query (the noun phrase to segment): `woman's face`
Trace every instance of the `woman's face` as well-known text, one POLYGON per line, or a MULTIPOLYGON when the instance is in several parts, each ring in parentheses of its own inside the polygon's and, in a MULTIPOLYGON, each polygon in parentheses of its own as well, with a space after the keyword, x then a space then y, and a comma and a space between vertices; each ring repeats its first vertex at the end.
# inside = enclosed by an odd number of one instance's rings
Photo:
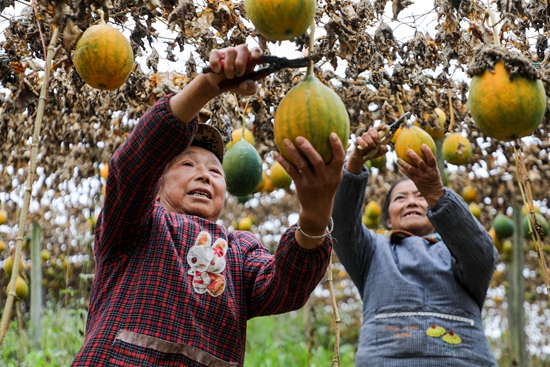
POLYGON ((427 216, 427 210, 428 204, 424 198, 417 189, 412 180, 406 180, 397 184, 394 188, 391 195, 388 209, 389 217, 386 224, 391 229, 399 229, 407 231, 419 236, 426 235, 434 232, 434 229, 427 216))
POLYGON ((222 209, 225 200, 226 184, 222 165, 213 153, 200 147, 190 146, 170 163, 164 175, 158 199, 163 207, 169 211, 178 213, 198 216, 211 221, 216 221, 222 209))

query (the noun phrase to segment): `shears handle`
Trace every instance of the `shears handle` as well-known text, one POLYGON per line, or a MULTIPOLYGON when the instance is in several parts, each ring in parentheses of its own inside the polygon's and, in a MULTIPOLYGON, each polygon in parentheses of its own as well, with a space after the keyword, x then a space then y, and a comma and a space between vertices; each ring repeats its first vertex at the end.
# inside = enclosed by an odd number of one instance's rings
POLYGON ((252 80, 256 81, 262 79, 274 71, 270 68, 267 68, 257 71, 243 74, 242 76, 231 79, 227 79, 223 81, 219 84, 220 91, 223 92, 229 90, 238 86, 243 82, 247 80, 252 80))
MULTIPOLYGON (((248 72, 253 70, 255 66, 265 63, 265 56, 263 55, 258 58, 253 58, 250 55, 247 61, 247 68, 248 72)), ((219 61, 220 67, 220 72, 223 72, 225 63, 224 59, 223 59, 219 61)), ((212 72, 212 70, 209 65, 208 67, 203 68, 202 73, 207 73, 212 72)))
MULTIPOLYGON (((404 120, 412 113, 406 112, 397 119, 397 120, 390 125, 382 125, 383 129, 381 132, 379 129, 379 135, 381 139, 380 143, 375 147, 368 151, 363 157, 365 161, 373 158, 377 153, 380 146, 388 143, 404 120)), ((359 146, 358 147, 359 149, 363 149, 359 146)))
POLYGON ((371 159, 378 153, 379 147, 386 144, 390 141, 391 137, 391 134, 389 134, 390 130, 391 129, 387 128, 386 129, 378 133, 381 138, 380 143, 373 148, 368 151, 363 155, 363 159, 366 161, 371 159))
MULTIPOLYGON (((247 80, 252 80, 256 81, 262 79, 276 70, 272 68, 265 68, 257 71, 253 71, 257 65, 262 64, 266 62, 266 56, 263 55, 258 58, 253 58, 250 55, 247 62, 247 68, 248 72, 239 77, 235 77, 231 79, 224 80, 219 84, 220 92, 223 92, 239 86, 243 82, 247 80)), ((211 67, 205 67, 202 72, 205 73, 212 72, 211 67)), ((219 61, 221 70, 222 72, 224 69, 224 61, 223 59, 219 61)))

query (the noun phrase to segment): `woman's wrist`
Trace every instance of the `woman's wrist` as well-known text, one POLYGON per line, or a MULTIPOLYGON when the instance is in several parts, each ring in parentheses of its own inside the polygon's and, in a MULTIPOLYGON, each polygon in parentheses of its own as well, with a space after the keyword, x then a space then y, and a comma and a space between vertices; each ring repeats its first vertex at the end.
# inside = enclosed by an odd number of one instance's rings
POLYGON ((325 238, 329 235, 333 228, 332 221, 330 216, 326 217, 318 215, 310 217, 306 214, 301 213, 297 223, 297 229, 295 233, 296 238, 299 245, 304 248, 312 249, 317 247, 324 242, 325 238))
POLYGON ((354 157, 352 156, 347 160, 346 165, 346 170, 351 173, 353 174, 357 174, 361 173, 362 170, 365 162, 358 160, 354 157))
POLYGON ((220 94, 219 88, 211 85, 205 74, 200 74, 188 84, 180 91, 170 98, 169 104, 172 112, 181 122, 186 123, 190 122, 208 102, 220 94))
POLYGON ((423 194, 424 198, 430 207, 434 207, 444 195, 445 191, 443 187, 442 188, 431 191, 427 196, 423 194))

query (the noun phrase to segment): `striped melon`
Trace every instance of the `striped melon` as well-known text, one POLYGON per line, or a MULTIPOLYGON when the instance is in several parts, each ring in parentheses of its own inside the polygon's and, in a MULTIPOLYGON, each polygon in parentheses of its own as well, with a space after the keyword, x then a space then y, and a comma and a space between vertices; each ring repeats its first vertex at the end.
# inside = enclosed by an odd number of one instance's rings
POLYGON ((281 102, 275 114, 274 127, 275 142, 278 149, 287 160, 293 161, 284 146, 283 141, 287 138, 294 143, 296 137, 301 136, 307 139, 322 157, 326 164, 332 160, 332 148, 330 142, 330 133, 335 132, 341 140, 343 148, 347 146, 350 127, 349 115, 344 104, 338 95, 331 89, 323 84, 313 75, 308 75, 302 81, 291 89, 281 102))
POLYGON ((288 40, 292 37, 299 37, 306 32, 308 28, 312 23, 315 15, 316 0, 245 0, 244 5, 248 17, 255 27, 258 32, 268 39, 279 41, 288 40))

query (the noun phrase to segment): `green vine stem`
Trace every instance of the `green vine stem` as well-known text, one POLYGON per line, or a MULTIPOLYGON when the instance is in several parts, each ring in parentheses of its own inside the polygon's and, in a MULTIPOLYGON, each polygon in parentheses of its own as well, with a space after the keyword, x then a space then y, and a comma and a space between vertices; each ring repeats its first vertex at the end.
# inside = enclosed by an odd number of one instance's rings
POLYGON ((19 270, 18 269, 22 251, 28 211, 30 200, 33 179, 36 169, 36 159, 38 151, 38 144, 43 116, 46 102, 46 98, 49 82, 49 76, 52 61, 55 51, 55 46, 58 42, 60 31, 59 27, 54 26, 52 37, 47 49, 47 59, 45 65, 45 70, 44 77, 41 88, 33 134, 31 149, 31 159, 22 208, 19 220, 18 234, 16 238, 14 261, 11 278, 11 287, 7 291, 7 298, 0 324, 0 347, 7 333, 10 319, 15 297, 15 288, 19 270))
POLYGON ((533 241, 535 242, 538 261, 542 276, 546 286, 549 299, 550 301, 550 273, 547 266, 541 242, 541 227, 536 218, 533 202, 531 186, 527 180, 528 175, 524 160, 522 159, 521 152, 515 147, 520 145, 518 141, 514 146, 514 152, 516 160, 516 172, 518 181, 518 185, 522 196, 522 200, 529 210, 529 215, 531 216, 532 222, 528 222, 530 235, 533 241))

